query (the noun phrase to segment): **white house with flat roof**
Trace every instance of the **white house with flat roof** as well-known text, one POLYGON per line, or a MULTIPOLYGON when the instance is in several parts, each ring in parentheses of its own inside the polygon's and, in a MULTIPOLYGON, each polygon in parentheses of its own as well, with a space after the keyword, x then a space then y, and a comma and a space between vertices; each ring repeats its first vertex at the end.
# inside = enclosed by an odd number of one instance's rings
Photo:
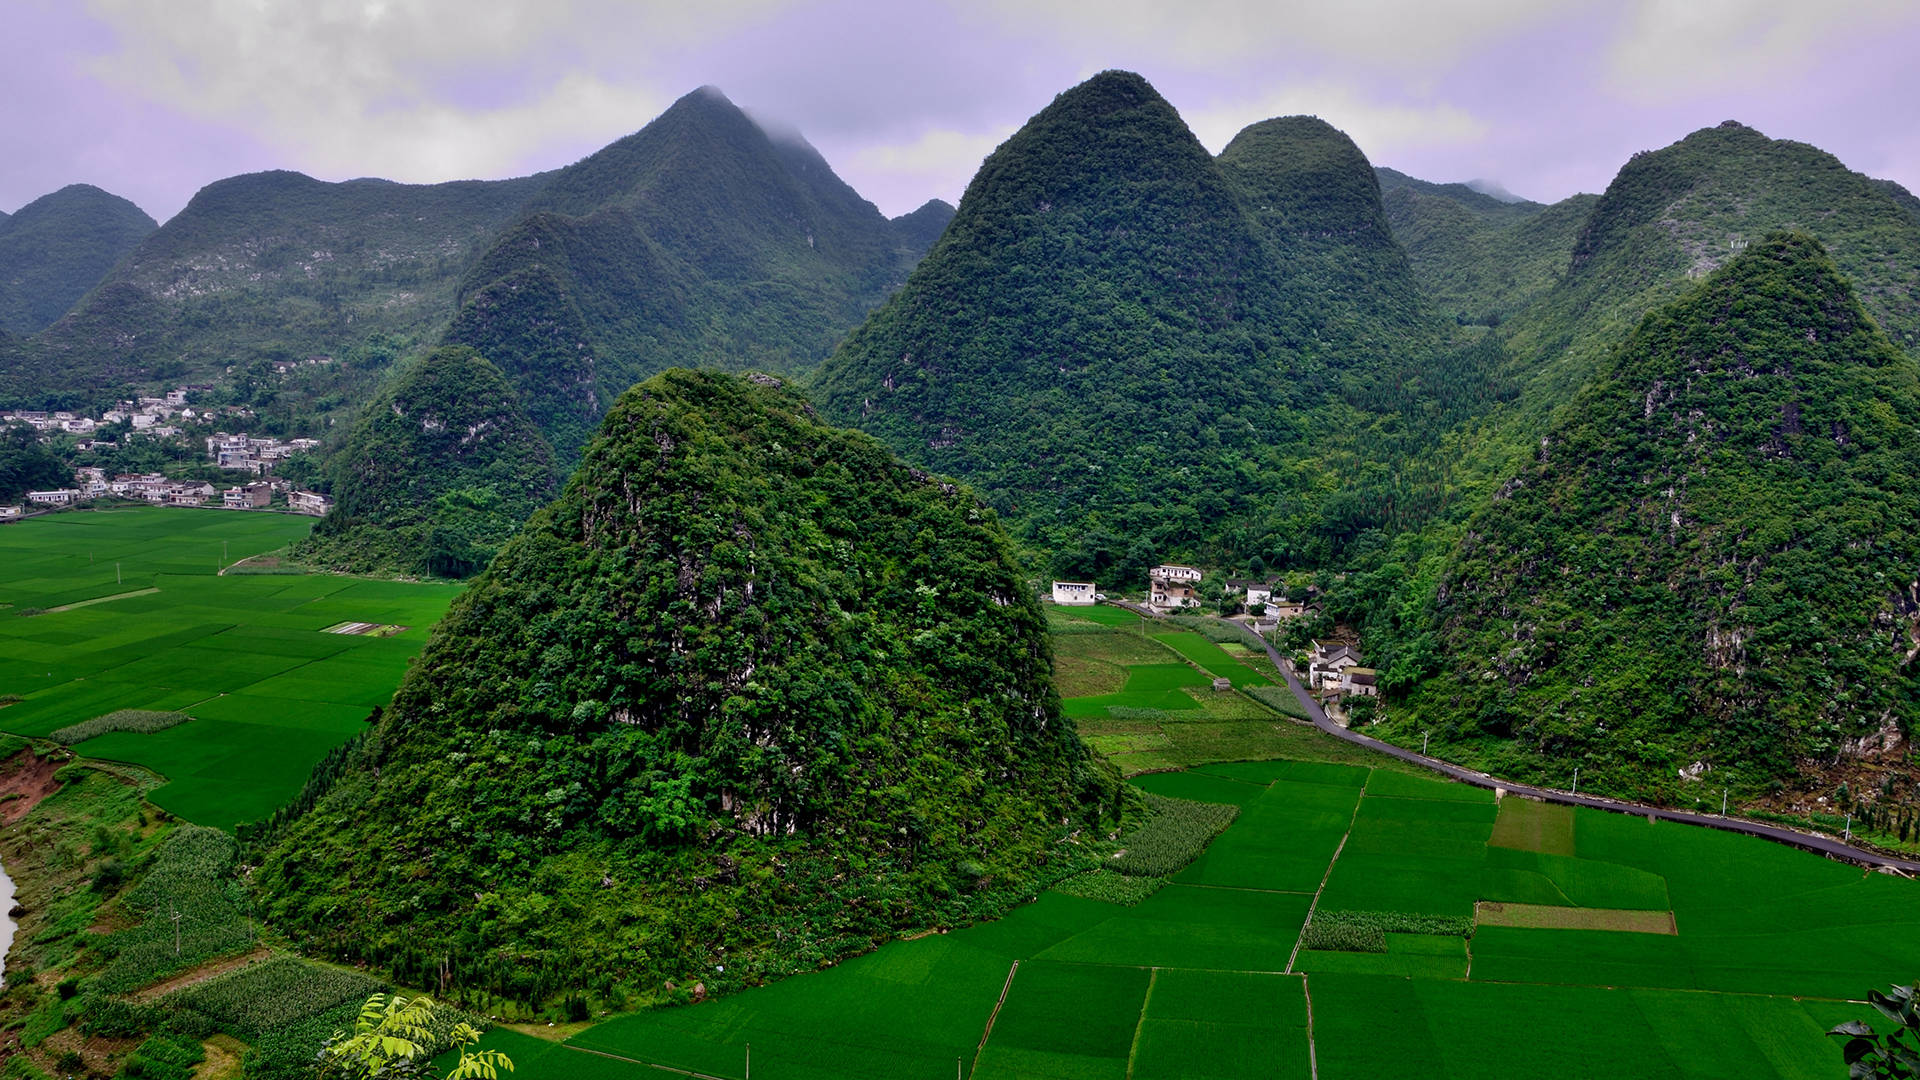
POLYGON ((1097 588, 1095 583, 1052 581, 1052 598, 1055 604, 1081 606, 1095 604, 1097 596, 1097 588))

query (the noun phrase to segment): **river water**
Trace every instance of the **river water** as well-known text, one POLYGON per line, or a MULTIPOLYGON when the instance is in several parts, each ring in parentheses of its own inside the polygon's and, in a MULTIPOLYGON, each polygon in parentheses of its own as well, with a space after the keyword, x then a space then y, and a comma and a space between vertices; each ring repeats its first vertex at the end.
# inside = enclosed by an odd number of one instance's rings
POLYGON ((5 958, 14 936, 16 927, 14 918, 8 913, 14 905, 15 885, 6 874, 3 866, 0 866, 0 985, 4 985, 5 958))

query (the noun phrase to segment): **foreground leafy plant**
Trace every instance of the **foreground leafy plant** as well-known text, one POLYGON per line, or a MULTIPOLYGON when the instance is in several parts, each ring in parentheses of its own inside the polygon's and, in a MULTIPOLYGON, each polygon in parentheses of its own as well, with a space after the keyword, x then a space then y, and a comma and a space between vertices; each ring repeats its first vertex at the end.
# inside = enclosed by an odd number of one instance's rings
POLYGON ((1920 1076, 1920 1001, 1915 998, 1920 985, 1891 986, 1889 992, 1869 991, 1869 1003, 1895 1026, 1880 1034, 1864 1021, 1849 1021, 1833 1028, 1828 1034, 1846 1040, 1841 1048, 1852 1080, 1906 1080, 1920 1076))
MULTIPOLYGON (((437 1007, 425 994, 411 998, 375 993, 369 997, 357 1015, 353 1032, 338 1031, 324 1044, 318 1059, 322 1076, 356 1080, 370 1078, 432 1076, 427 1061, 435 1041, 437 1007)), ((482 1033, 464 1020, 454 1024, 448 1036, 461 1056, 443 1080, 496 1080, 502 1071, 513 1072, 513 1064, 506 1054, 494 1049, 472 1050, 482 1033)))

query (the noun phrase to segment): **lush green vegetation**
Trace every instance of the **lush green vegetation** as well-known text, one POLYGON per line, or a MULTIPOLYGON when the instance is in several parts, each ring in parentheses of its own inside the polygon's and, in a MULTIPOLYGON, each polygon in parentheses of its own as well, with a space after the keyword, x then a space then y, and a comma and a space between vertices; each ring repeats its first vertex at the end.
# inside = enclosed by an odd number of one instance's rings
MULTIPOLYGON (((1438 322, 1424 318, 1410 271, 1386 224, 1372 172, 1351 140, 1323 123, 1298 117, 1251 126, 1215 161, 1144 79, 1108 71, 1063 94, 985 161, 942 239, 901 291, 847 341, 815 378, 816 397, 829 414, 880 435, 908 457, 973 480, 1076 580, 1126 580, 1166 554, 1224 542, 1232 529, 1250 549, 1299 517, 1309 534, 1286 542, 1315 543, 1312 506, 1337 480, 1304 467, 1304 457, 1338 462, 1353 444, 1412 438, 1433 423, 1425 414, 1369 431, 1378 411, 1448 375, 1431 360, 1440 343, 1438 322)), ((1383 513, 1385 500, 1349 500, 1342 519, 1383 513)))
POLYGON ((1766 239, 1676 303, 1650 317, 1542 442, 1537 459, 1467 525, 1467 537, 1434 585, 1433 676, 1410 688, 1391 731, 1434 731, 1450 752, 1467 754, 1500 772, 1561 780, 1582 764, 1589 785, 1650 794, 1672 793, 1677 770, 1695 761, 1713 764, 1716 781, 1756 789, 1809 757, 1833 759, 1844 743, 1908 721, 1914 689, 1904 665, 1913 602, 1904 591, 1920 542, 1913 530, 1920 492, 1912 467, 1920 394, 1914 361, 1889 343, 1812 237, 1783 233, 1766 239))
POLYGON ((0 330, 23 336, 37 332, 59 319, 143 239, 157 228, 157 223, 135 204, 90 185, 74 184, 32 201, 9 217, 0 218, 0 330))
POLYGON ((460 599, 357 760, 309 813, 283 830, 260 875, 274 921, 325 955, 376 964, 408 982, 437 973, 458 1001, 490 995, 541 1003, 566 988, 605 1001, 666 998, 665 981, 735 987, 835 960, 904 931, 971 921, 1087 864, 1073 833, 1112 817, 1111 784, 1091 765, 1051 686, 1044 625, 994 516, 965 489, 901 465, 874 439, 817 424, 805 403, 765 378, 670 372, 635 387, 612 412, 559 501, 537 515, 460 599))
POLYGON ((20 698, 0 708, 0 730, 32 736, 72 738, 85 756, 142 764, 168 779, 151 797, 157 805, 194 823, 225 829, 265 817, 299 792, 311 769, 383 707, 458 588, 358 580, 342 576, 215 575, 219 565, 281 547, 310 529, 311 520, 276 514, 143 508, 52 515, 0 529, 0 594, 18 607, 0 610, 0 683, 20 698), (398 636, 379 638, 319 632, 347 619, 410 627, 398 636), (186 723, 152 726, 109 719, 122 710, 188 715, 186 723))
POLYGON ((396 372, 388 387, 371 402, 343 448, 330 461, 335 509, 315 527, 311 540, 294 548, 296 558, 329 568, 357 572, 380 570, 463 578, 483 569, 511 533, 554 493, 556 478, 552 452, 497 368, 469 348, 441 347, 396 372))
POLYGON ((1566 272, 1576 239, 1597 201, 1597 195, 1576 195, 1549 206, 1528 202, 1504 202, 1461 184, 1431 184, 1385 168, 1378 168, 1384 207, 1396 240, 1404 250, 1423 294, 1435 310, 1463 326, 1498 327, 1554 287, 1566 272))
POLYGON ((825 160, 796 136, 773 137, 713 88, 687 94, 643 129, 556 173, 525 213, 481 256, 464 278, 448 342, 469 345, 499 363, 563 458, 577 455, 607 404, 637 380, 675 366, 786 372, 810 368, 901 281, 943 227, 941 203, 922 208, 913 219, 893 224, 835 176, 825 160))

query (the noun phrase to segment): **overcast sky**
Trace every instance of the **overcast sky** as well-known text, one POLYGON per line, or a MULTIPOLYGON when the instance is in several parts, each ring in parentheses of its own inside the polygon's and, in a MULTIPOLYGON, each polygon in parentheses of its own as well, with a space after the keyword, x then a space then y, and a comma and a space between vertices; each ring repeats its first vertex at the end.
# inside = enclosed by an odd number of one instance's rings
POLYGON ((1920 189, 1920 130, 1912 65, 1920 50, 1920 4, 1904 0, 1070 0, 536 0, 0 0, 0 211, 72 182, 90 182, 130 198, 163 221, 204 184, 235 173, 289 167, 328 180, 372 175, 413 182, 513 176, 566 164, 643 125, 679 95, 713 83, 754 114, 798 127, 852 185, 893 216, 936 196, 956 201, 982 157, 1060 91, 1104 67, 1136 70, 1152 81, 1215 152, 1243 125, 1278 114, 1315 113, 1351 134, 1373 162, 1437 181, 1486 178, 1541 201, 1602 189, 1627 157, 1728 118, 1830 150, 1854 169, 1920 189))

